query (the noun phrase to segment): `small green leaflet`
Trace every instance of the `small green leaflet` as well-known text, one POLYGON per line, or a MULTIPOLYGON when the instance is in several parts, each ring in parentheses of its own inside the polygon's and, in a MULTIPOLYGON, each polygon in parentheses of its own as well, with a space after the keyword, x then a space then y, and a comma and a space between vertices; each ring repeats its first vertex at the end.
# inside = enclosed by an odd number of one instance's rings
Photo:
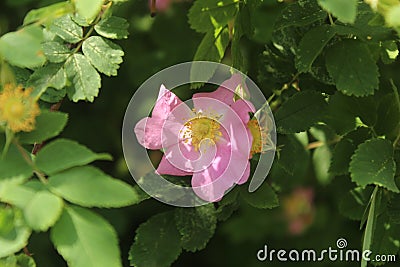
POLYGON ((201 206, 193 208, 180 208, 176 209, 174 215, 177 228, 181 235, 181 239, 182 247, 187 250, 194 252, 198 250, 204 249, 210 239, 213 235, 216 227, 217 221, 216 213, 215 208, 212 203, 207 205, 201 206))
POLYGON ((23 68, 31 68, 39 66, 43 64, 46 60, 43 54, 41 44, 43 37, 42 30, 39 26, 35 25, 31 25, 23 28, 15 32, 11 32, 7 33, 0 37, 0 55, 7 61, 11 64, 23 68))
POLYGON ((357 12, 357 7, 358 1, 356 0, 318 0, 319 5, 323 8, 328 12, 333 14, 336 17, 342 22, 347 23, 354 23, 356 18, 357 12))
POLYGON ((43 51, 47 59, 51 62, 57 63, 64 62, 69 56, 72 52, 63 44, 59 42, 53 41, 42 43, 43 51))
POLYGON ((63 203, 62 199, 59 197, 42 188, 42 184, 37 181, 28 182, 32 185, 31 186, 23 185, 19 185, 11 183, 7 183, 3 184, 0 194, 1 200, 7 203, 9 203, 18 207, 23 211, 25 222, 33 229, 39 231, 46 231, 49 227, 53 226, 60 216, 62 211, 63 203))
POLYGON ((25 144, 29 144, 40 143, 46 140, 56 136, 61 133, 65 126, 68 120, 68 115, 69 114, 55 111, 44 110, 43 108, 40 115, 36 119, 36 125, 34 130, 30 132, 23 132, 16 134, 20 142, 25 144))
POLYGON ((9 255, 8 257, 0 259, 0 266, 5 267, 36 267, 36 263, 35 263, 33 258, 23 253, 20 253, 20 254, 16 256, 14 255, 9 255))
POLYGON ((211 0, 196 0, 193 5, 189 11, 188 17, 189 19, 189 23, 194 30, 205 33, 209 32, 214 31, 214 29, 223 27, 227 25, 229 21, 233 19, 236 15, 239 9, 239 0, 223 0, 219 1, 211 0))
POLYGON ((51 87, 57 89, 62 89, 67 83, 67 76, 64 68, 62 64, 57 64, 49 63, 43 67, 38 69, 32 74, 27 82, 27 87, 31 87, 35 89, 33 91, 31 96, 38 98, 43 94, 48 87, 51 87))
POLYGON ((104 219, 90 210, 71 205, 65 207, 61 217, 51 230, 50 236, 53 243, 57 250, 67 262, 69 267, 120 267, 122 266, 118 244, 117 234, 111 225, 104 219))
POLYGON ((72 167, 85 165, 90 163, 96 160, 111 160, 111 156, 107 154, 97 154, 93 152, 84 146, 79 144, 74 141, 66 139, 58 139, 47 145, 40 150, 37 154, 35 161, 37 167, 41 170, 50 175, 72 167))
POLYGON ((59 197, 47 191, 38 191, 35 195, 25 207, 24 210, 24 216, 27 223, 33 229, 39 231, 46 231, 49 227, 53 226, 60 216, 62 211, 63 205, 63 200, 59 197))
POLYGON ((61 3, 56 3, 42 8, 36 9, 34 9, 28 12, 24 19, 23 24, 24 25, 30 24, 35 22, 39 22, 41 24, 46 24, 50 22, 54 19, 62 16, 71 12, 73 12, 73 5, 69 2, 59 2, 61 3))
POLYGON ((347 39, 336 44, 326 51, 326 66, 329 73, 333 79, 339 91, 347 95, 362 96, 372 95, 378 87, 379 81, 379 75, 378 68, 366 44, 365 44, 360 41, 347 39))
POLYGON ((22 213, 19 210, 8 207, 0 207, 4 212, 4 209, 12 209, 12 220, 11 224, 13 227, 9 229, 8 233, 4 233, 0 235, 0 259, 14 253, 18 252, 20 250, 28 243, 28 239, 32 231, 26 226, 22 217, 22 213))
POLYGON ((72 203, 87 207, 105 207, 109 208, 114 207, 122 207, 138 203, 141 199, 135 190, 127 184, 117 179, 115 179, 105 174, 97 168, 90 166, 83 166, 70 169, 60 173, 50 176, 48 186, 49 184, 50 190, 61 196, 72 203))
POLYGON ((129 258, 132 266, 139 267, 147 267, 151 266, 158 267, 169 267, 176 260, 182 251, 181 244, 180 235, 175 224, 173 212, 168 212, 159 214, 152 217, 146 222, 142 224, 137 228, 136 233, 135 240, 129 252, 129 258))
POLYGON ((375 138, 367 141, 359 145, 351 159, 350 166, 351 179, 360 186, 364 187, 369 184, 375 184, 386 188, 394 192, 399 193, 400 191, 395 183, 394 178, 396 167, 393 155, 393 148, 392 143, 388 140, 375 138))
POLYGON ((88 23, 92 22, 97 15, 100 11, 104 0, 93 0, 89 1, 85 0, 75 0, 74 3, 78 14, 85 18, 88 23))
POLYGON ((103 19, 97 24, 96 24, 94 28, 97 33, 102 36, 111 39, 126 39, 128 36, 128 27, 129 25, 126 19, 114 16, 110 16, 109 18, 103 19))
POLYGON ((77 53, 68 58, 65 64, 65 68, 67 72, 67 76, 72 80, 73 87, 68 87, 67 93, 69 97, 72 101, 76 102, 80 100, 85 100, 93 102, 95 97, 97 97, 99 90, 101 86, 101 78, 95 68, 91 65, 89 61, 84 55, 77 53))
POLYGON ((83 29, 72 20, 70 15, 65 15, 65 16, 55 19, 51 25, 50 24, 49 30, 57 35, 67 42, 72 43, 77 43, 82 40, 83 36, 83 29))
POLYGON ((309 72, 314 61, 322 51, 326 45, 335 34, 335 30, 329 25, 322 25, 312 29, 305 34, 301 40, 297 50, 295 61, 295 65, 299 72, 309 72))
POLYGON ((123 61, 122 57, 124 54, 120 46, 101 37, 97 36, 92 36, 87 39, 83 42, 82 49, 84 54, 89 60, 93 66, 97 68, 97 70, 109 76, 116 76, 119 65, 123 61))
POLYGON ((275 192, 270 185, 266 182, 265 182, 254 192, 249 193, 247 187, 243 187, 241 191, 240 192, 240 196, 250 205, 257 208, 264 209, 271 209, 276 207, 279 206, 279 201, 277 196, 275 192))

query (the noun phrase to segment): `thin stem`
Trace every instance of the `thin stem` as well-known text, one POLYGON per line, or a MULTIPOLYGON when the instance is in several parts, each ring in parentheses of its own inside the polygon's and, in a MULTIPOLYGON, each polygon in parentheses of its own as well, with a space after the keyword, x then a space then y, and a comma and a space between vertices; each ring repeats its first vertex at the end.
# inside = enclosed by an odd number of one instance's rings
POLYGON ((72 55, 78 52, 82 46, 84 41, 91 35, 94 30, 94 26, 99 22, 102 16, 102 13, 99 13, 95 20, 90 27, 88 31, 82 39, 82 41, 80 41, 78 45, 71 54, 72 55))
POLYGON ((2 152, 2 157, 0 158, 4 159, 7 153, 8 153, 9 147, 10 146, 14 136, 14 133, 8 128, 7 127, 5 131, 6 137, 6 142, 2 152))
POLYGON ((332 16, 329 12, 328 15, 329 21, 331 25, 335 25, 334 21, 333 20, 332 16))
MULTIPOLYGON (((276 95, 274 92, 268 99, 266 103, 270 103, 276 95)), ((265 104, 264 103, 264 105, 265 105, 265 104)), ((263 107, 264 107, 264 106, 263 105, 263 107)))
POLYGON ((38 177, 41 182, 45 184, 47 183, 47 180, 44 174, 42 173, 37 169, 29 155, 28 155, 26 151, 18 142, 14 141, 13 143, 14 143, 24 159, 33 169, 34 170, 34 174, 38 177))
POLYGON ((32 255, 28 249, 26 245, 23 249, 24 254, 30 257, 32 256, 32 255))

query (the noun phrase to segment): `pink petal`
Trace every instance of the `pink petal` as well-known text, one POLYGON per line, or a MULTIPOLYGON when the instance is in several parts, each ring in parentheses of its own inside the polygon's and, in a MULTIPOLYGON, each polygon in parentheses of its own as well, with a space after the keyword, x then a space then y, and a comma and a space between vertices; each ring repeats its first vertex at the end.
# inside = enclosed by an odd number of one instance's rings
POLYGON ((245 171, 240 179, 237 183, 238 185, 245 184, 243 183, 247 182, 248 179, 250 175, 250 163, 248 160, 248 163, 246 167, 245 171))
POLYGON ((172 175, 183 176, 192 175, 192 173, 191 172, 187 172, 172 165, 165 155, 162 158, 160 163, 156 171, 156 173, 161 174, 172 175))
POLYGON ((228 105, 232 105, 234 102, 234 92, 238 85, 242 84, 247 91, 247 86, 243 83, 242 75, 238 73, 231 75, 231 78, 223 82, 215 91, 206 93, 197 93, 193 95, 194 106, 197 108, 205 108, 207 107, 202 107, 198 105, 196 105, 196 98, 203 97, 207 98, 211 98, 222 101, 224 103, 228 105))
POLYGON ((140 120, 135 126, 134 131, 136 135, 138 142, 144 147, 148 149, 157 150, 162 148, 161 133, 162 126, 165 121, 155 118, 151 118, 147 117, 140 120))
POLYGON ((213 202, 218 201, 222 198, 225 192, 231 188, 234 184, 239 182, 242 180, 246 180, 248 161, 247 157, 243 157, 242 155, 236 155, 232 153, 229 146, 218 146, 217 154, 212 165, 211 165, 206 169, 200 172, 194 172, 192 179, 192 186, 195 193, 201 198, 207 201, 213 202))
POLYGON ((159 95, 153 110, 152 114, 152 118, 166 119, 174 108, 183 103, 182 102, 174 93, 173 93, 169 90, 162 84, 160 87, 159 95))
POLYGON ((255 108, 253 104, 249 101, 240 99, 236 101, 231 105, 231 108, 235 111, 245 124, 247 124, 250 119, 249 112, 255 113, 255 108))

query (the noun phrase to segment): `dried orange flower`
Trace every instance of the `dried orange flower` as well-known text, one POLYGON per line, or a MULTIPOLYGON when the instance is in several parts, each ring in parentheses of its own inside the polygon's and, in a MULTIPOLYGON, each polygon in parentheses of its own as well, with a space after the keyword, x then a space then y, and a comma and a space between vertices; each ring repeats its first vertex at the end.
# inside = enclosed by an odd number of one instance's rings
POLYGON ((6 125, 11 131, 16 132, 23 131, 27 132, 32 131, 35 127, 35 118, 40 114, 40 109, 36 101, 31 95, 32 89, 23 89, 21 85, 16 87, 9 84, 4 87, 3 92, 0 92, 0 123, 6 125))

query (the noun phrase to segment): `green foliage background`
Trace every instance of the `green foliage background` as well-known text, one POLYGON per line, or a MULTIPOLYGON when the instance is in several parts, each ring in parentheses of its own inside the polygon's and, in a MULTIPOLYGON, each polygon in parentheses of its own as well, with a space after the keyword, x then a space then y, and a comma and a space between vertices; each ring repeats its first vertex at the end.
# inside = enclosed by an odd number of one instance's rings
MULTIPOLYGON (((85 201, 82 205, 92 207, 115 227, 119 240, 123 266, 129 266, 129 260, 140 266, 260 266, 268 264, 257 260, 256 254, 266 243, 270 248, 301 249, 314 248, 318 250, 335 247, 337 238, 346 238, 350 248, 370 248, 375 252, 399 255, 399 166, 399 146, 400 112, 395 101, 400 84, 399 59, 392 56, 399 43, 398 32, 399 23, 382 6, 376 14, 366 3, 354 1, 286 1, 279 3, 273 0, 257 1, 220 1, 233 9, 213 14, 218 24, 208 23, 209 17, 200 12, 203 6, 212 6, 216 2, 203 0, 178 2, 154 18, 150 17, 147 1, 131 0, 116 7, 112 13, 129 21, 129 38, 115 41, 124 51, 123 61, 116 77, 101 76, 102 83, 99 95, 93 103, 64 101, 60 110, 69 114, 68 123, 60 137, 74 140, 96 151, 108 151, 114 160, 93 163, 106 173, 134 185, 123 160, 121 141, 122 121, 126 106, 138 86, 157 71, 174 64, 194 60, 220 61, 244 71, 256 82, 270 100, 278 128, 278 154, 269 178, 269 184, 254 196, 246 195, 245 188, 237 188, 220 202, 216 210, 210 205, 195 210, 171 208, 151 199, 128 207, 114 199, 97 201, 92 205, 85 201), (299 186, 312 188, 314 195, 312 210, 306 213, 313 218, 301 234, 295 235, 288 230, 289 219, 284 215, 288 206, 285 202, 299 186), (233 37, 229 24, 233 17, 236 21, 233 37), (220 46, 212 46, 215 35, 220 46), (116 209, 101 209, 108 206, 121 207, 116 209), (221 46, 225 53, 219 54, 221 46)), ((0 35, 18 28, 29 10, 57 2, 44 0, 8 0, 0 3, 0 35)), ((48 232, 33 232, 28 247, 38 266, 67 266, 55 249, 48 232)), ((53 158, 39 153, 37 163, 49 175, 61 170, 46 169, 46 163, 53 158)), ((89 152, 85 164, 108 156, 89 152)), ((76 207, 68 210, 71 219, 85 212, 76 207)), ((184 88, 177 93, 184 98, 189 97, 195 91, 184 88)), ((329 266, 357 266, 353 263, 329 262, 329 266)), ((115 75, 115 66, 103 70, 108 75, 115 75)), ((75 196, 60 192, 66 200, 73 202, 75 196)), ((299 263, 295 266, 320 266, 321 263, 299 263)), ((289 266, 293 264, 275 261, 272 266, 289 266)), ((86 173, 97 172, 89 167, 79 167, 86 173)), ((49 184, 56 184, 60 174, 55 174, 49 184)), ((116 52, 115 61, 118 65, 121 54, 116 52)), ((40 88, 40 80, 33 79, 33 84, 40 88)), ((99 255, 114 252, 98 251, 99 255)), ((395 262, 384 266, 397 266, 395 262)), ((57 139, 59 143, 69 141, 57 139)))

